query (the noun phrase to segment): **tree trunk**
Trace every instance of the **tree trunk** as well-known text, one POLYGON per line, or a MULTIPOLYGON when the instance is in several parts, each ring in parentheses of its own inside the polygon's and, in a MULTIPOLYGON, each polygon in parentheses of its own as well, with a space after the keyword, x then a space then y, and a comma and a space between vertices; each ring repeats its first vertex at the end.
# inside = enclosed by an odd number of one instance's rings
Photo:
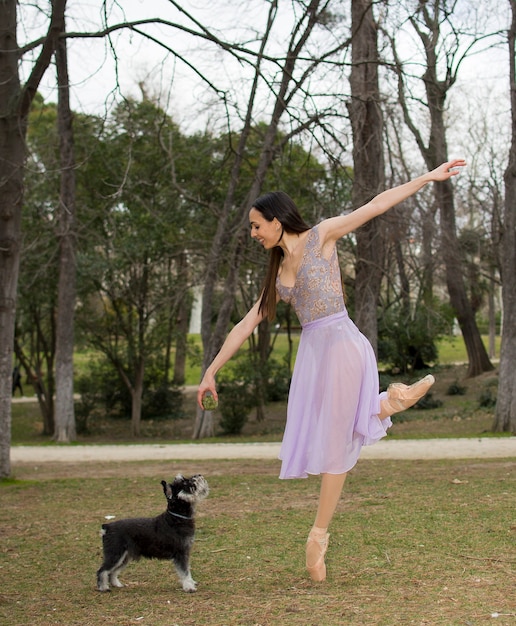
POLYGON ((516 367, 516 57, 516 0, 511 0, 512 21, 508 36, 509 40, 509 64, 512 132, 508 166, 504 175, 505 189, 505 195, 504 218, 502 240, 502 280, 503 322, 500 361, 498 392, 496 410, 493 431, 509 431, 516 434, 516 389, 514 372, 516 367))
POLYGON ((18 66, 16 32, 16 0, 0 2, 0 186, 0 253, 1 257, 0 286, 0 478, 10 476, 11 406, 11 396, 15 307, 19 264, 21 213, 23 194, 24 130, 20 125, 17 108, 21 93, 18 76, 18 66))
MULTIPOLYGON (((469 362, 467 376, 473 377, 493 369, 476 323, 474 312, 468 299, 463 277, 463 270, 458 239, 456 229, 455 212, 452 185, 450 181, 435 183, 437 197, 440 208, 441 222, 441 236, 442 252, 446 270, 446 281, 451 304, 455 312, 466 346, 469 362)), ((434 167, 447 160, 447 150, 444 138, 444 127, 441 110, 438 114, 440 118, 439 123, 441 130, 437 143, 442 144, 443 150, 436 150, 434 154, 440 153, 440 158, 433 158, 434 167)))
POLYGON ((144 378, 144 362, 142 358, 136 372, 134 385, 131 391, 131 397, 132 401, 131 410, 131 431, 133 437, 139 437, 141 433, 141 424, 142 402, 144 378))
POLYGON ((186 253, 182 252, 179 256, 178 261, 178 284, 180 284, 183 295, 179 303, 175 328, 176 345, 174 364, 173 384, 180 386, 185 384, 185 376, 187 352, 187 339, 189 324, 189 313, 191 306, 190 298, 188 296, 187 284, 188 282, 188 266, 186 253))
MULTIPOLYGON (((428 169, 433 169, 448 159, 445 118, 447 93, 456 80, 452 59, 446 58, 447 66, 444 80, 439 80, 439 72, 443 69, 439 63, 438 48, 442 39, 440 29, 443 7, 440 2, 435 2, 430 8, 426 2, 420 2, 417 11, 421 21, 412 17, 411 22, 421 40, 426 58, 426 67, 422 79, 426 93, 427 104, 430 117, 429 143, 425 143, 419 130, 411 118, 404 89, 402 68, 397 56, 394 39, 392 43, 399 80, 399 98, 407 125, 414 136, 428 169)), ((463 277, 463 271, 456 225, 455 208, 452 181, 434 183, 435 198, 440 211, 441 225, 441 250, 446 272, 446 282, 450 300, 462 332, 469 359, 468 377, 473 377, 493 369, 476 323, 474 311, 468 299, 463 277)))
POLYGON ((69 84, 67 58, 67 46, 65 38, 57 43, 56 57, 58 84, 58 127, 60 140, 61 180, 58 233, 59 245, 59 272, 56 343, 56 376, 55 429, 54 438, 60 443, 68 443, 76 439, 76 429, 74 407, 73 355, 74 351, 74 317, 76 294, 76 192, 74 146, 72 116, 69 100, 69 84))
MULTIPOLYGON (((348 106, 353 135, 353 150, 354 176, 352 194, 353 205, 356 209, 366 203, 384 188, 383 127, 383 120, 380 104, 378 72, 377 27, 374 19, 371 2, 367 0, 352 0, 352 66, 350 79, 351 91, 351 101, 348 106)), ((377 354, 378 327, 377 320, 377 306, 383 274, 385 240, 380 218, 367 223, 356 232, 357 248, 355 289, 355 319, 358 327, 368 338, 377 354)))
POLYGON ((256 420, 260 422, 265 420, 265 409, 267 394, 267 387, 269 383, 268 377, 266 374, 267 368, 267 364, 270 354, 270 343, 271 339, 270 322, 266 318, 258 325, 257 358, 258 367, 257 378, 257 382, 255 391, 256 395, 256 420))
POLYGON ((495 296, 496 282, 494 274, 494 267, 490 265, 488 289, 488 323, 489 329, 488 352, 489 359, 492 359, 496 357, 496 315, 495 296))
MULTIPOLYGON (((275 142, 281 117, 287 108, 288 102, 287 91, 293 79, 294 68, 304 42, 316 23, 318 2, 312 2, 306 10, 308 17, 308 23, 302 27, 306 30, 299 36, 300 41, 285 61, 281 74, 281 81, 275 99, 275 103, 261 149, 252 185, 245 199, 235 211, 234 201, 240 179, 241 170, 244 160, 247 142, 251 132, 256 93, 261 77, 261 59, 276 10, 274 2, 270 6, 270 15, 267 32, 262 38, 260 51, 257 58, 254 79, 248 100, 244 126, 240 134, 238 145, 235 149, 235 159, 222 212, 207 260, 202 309, 201 331, 204 353, 202 369, 203 373, 220 348, 225 338, 233 307, 238 281, 238 272, 245 248, 243 240, 248 234, 247 216, 251 203, 260 193, 267 170, 275 156, 275 142), (212 322, 215 288, 219 280, 218 273, 224 261, 228 264, 228 274, 225 282, 222 304, 218 312, 215 327, 212 331, 212 322), (234 235, 228 239, 228 232, 234 235)), ((213 434, 212 412, 198 408, 192 436, 194 440, 202 437, 202 433, 213 434)))
POLYGON ((176 327, 176 348, 174 362, 174 370, 173 381, 174 385, 180 386, 184 385, 186 376, 187 346, 189 319, 188 315, 190 307, 188 299, 184 297, 179 306, 178 317, 176 327))
POLYGON ((23 202, 23 179, 25 160, 25 139, 29 109, 42 77, 50 62, 63 21, 66 0, 55 0, 52 4, 52 17, 50 26, 39 56, 24 87, 20 87, 18 68, 19 54, 16 37, 17 23, 17 0, 3 0, 0 4, 0 198, 0 398, 0 478, 10 476, 11 412, 11 386, 16 299, 20 257, 21 227, 21 214, 23 202))

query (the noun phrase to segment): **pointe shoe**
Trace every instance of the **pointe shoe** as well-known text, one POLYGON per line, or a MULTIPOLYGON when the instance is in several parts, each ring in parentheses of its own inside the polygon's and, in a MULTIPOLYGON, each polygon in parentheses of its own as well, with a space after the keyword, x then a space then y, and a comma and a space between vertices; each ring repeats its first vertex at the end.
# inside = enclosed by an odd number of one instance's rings
POLYGON ((307 551, 306 566, 308 572, 313 581, 320 582, 326 580, 326 567, 324 559, 328 546, 329 534, 319 535, 312 532, 308 535, 306 550, 307 551), (319 552, 316 562, 312 565, 308 564, 308 551, 315 550, 319 552))
POLYGON ((410 386, 400 383, 394 383, 389 386, 387 390, 387 397, 380 402, 381 410, 379 416, 381 420, 396 413, 406 410, 415 404, 426 394, 430 387, 434 384, 435 380, 432 375, 428 375, 410 386))

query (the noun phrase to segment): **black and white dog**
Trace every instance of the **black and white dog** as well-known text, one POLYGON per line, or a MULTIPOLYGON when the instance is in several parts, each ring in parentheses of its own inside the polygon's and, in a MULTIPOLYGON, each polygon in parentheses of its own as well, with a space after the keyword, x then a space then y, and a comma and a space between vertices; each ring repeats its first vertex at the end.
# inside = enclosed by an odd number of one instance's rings
POLYGON ((197 583, 193 580, 190 570, 190 554, 194 538, 195 525, 194 521, 195 505, 209 495, 208 483, 202 475, 198 474, 186 479, 179 473, 171 484, 161 481, 167 501, 167 508, 165 512, 153 518, 143 518, 125 519, 102 525, 102 536, 104 561, 97 572, 97 590, 102 591, 110 591, 110 586, 119 587, 123 586, 118 577, 120 573, 129 563, 142 557, 161 559, 169 559, 173 561, 184 591, 195 592, 197 583))

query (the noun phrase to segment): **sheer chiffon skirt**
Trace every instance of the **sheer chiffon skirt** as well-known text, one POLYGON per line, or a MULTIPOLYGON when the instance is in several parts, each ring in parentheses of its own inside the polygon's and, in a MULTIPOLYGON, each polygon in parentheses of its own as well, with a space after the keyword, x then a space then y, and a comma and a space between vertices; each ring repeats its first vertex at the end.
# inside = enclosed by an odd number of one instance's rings
POLYGON ((338 474, 349 471, 357 462, 362 446, 373 444, 387 434, 386 430, 391 424, 390 418, 379 420, 380 401, 384 394, 379 394, 379 383, 376 359, 371 344, 350 319, 346 311, 306 324, 302 331, 289 394, 286 426, 279 457, 283 461, 279 478, 304 478, 311 474, 331 473, 338 474))

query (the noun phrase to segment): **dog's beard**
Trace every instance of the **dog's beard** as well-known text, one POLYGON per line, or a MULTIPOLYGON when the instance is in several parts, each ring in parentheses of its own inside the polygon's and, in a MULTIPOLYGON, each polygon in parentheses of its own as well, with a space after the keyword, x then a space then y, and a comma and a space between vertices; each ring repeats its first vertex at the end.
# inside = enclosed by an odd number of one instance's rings
POLYGON ((201 501, 208 496, 209 492, 208 484, 205 478, 201 475, 194 475, 189 479, 185 479, 181 475, 177 475, 176 480, 183 480, 185 484, 177 496, 180 499, 186 502, 193 503, 201 501))

